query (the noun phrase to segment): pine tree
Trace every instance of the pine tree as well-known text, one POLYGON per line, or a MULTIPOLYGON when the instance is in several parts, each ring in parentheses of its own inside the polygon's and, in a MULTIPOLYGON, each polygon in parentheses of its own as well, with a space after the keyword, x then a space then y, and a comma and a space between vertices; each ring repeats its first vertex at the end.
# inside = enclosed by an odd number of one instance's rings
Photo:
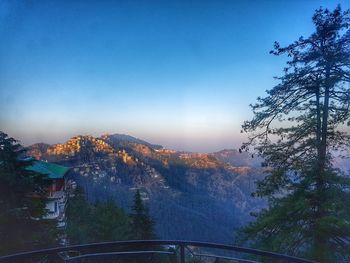
POLYGON ((307 38, 302 37, 286 47, 282 47, 276 42, 272 53, 276 55, 288 54, 289 59, 283 76, 278 78, 279 84, 267 92, 267 97, 258 99, 257 103, 252 106, 254 117, 251 121, 246 121, 243 125, 243 130, 249 133, 249 141, 242 146, 243 149, 253 148, 264 158, 268 173, 264 180, 258 182, 256 194, 269 199, 269 208, 255 215, 258 219, 243 230, 245 240, 250 240, 258 247, 307 257, 323 262, 334 262, 350 252, 347 248, 350 241, 350 198, 349 194, 350 184, 349 176, 334 168, 332 161, 335 155, 343 150, 349 149, 350 139, 348 132, 350 124, 350 29, 349 11, 343 12, 339 5, 333 12, 319 7, 312 18, 316 31, 307 38))
POLYGON ((42 220, 33 220, 33 217, 39 218, 45 214, 45 201, 44 197, 45 189, 49 182, 47 177, 26 169, 28 166, 32 165, 32 160, 24 160, 20 157, 25 153, 25 149, 14 139, 0 131, 0 245, 0 253, 2 254, 14 252, 48 246, 56 242, 55 235, 55 227, 52 223, 42 220), (35 193, 43 198, 33 198, 29 196, 35 193))
POLYGON ((130 239, 139 240, 144 240, 157 238, 156 237, 154 230, 154 223, 149 214, 148 208, 144 206, 143 202, 142 201, 140 192, 137 190, 134 196, 134 199, 132 208, 132 212, 130 216, 131 218, 130 231, 130 239))
POLYGON ((94 228, 92 232, 98 241, 114 241, 127 240, 128 236, 127 235, 128 229, 129 219, 122 209, 117 206, 113 200, 106 200, 108 201, 98 203, 94 206, 93 227, 94 228))
POLYGON ((74 193, 74 197, 69 197, 66 210, 65 212, 66 216, 66 223, 67 221, 66 232, 69 244, 79 244, 97 242, 94 238, 91 231, 93 206, 87 202, 84 193, 82 189, 78 187, 74 193))
POLYGON ((69 199, 66 212, 67 220, 67 226, 66 230, 69 241, 72 244, 77 244, 97 242, 111 241, 126 240, 128 237, 128 229, 130 220, 123 210, 116 205, 111 199, 104 202, 100 202, 93 204, 87 202, 83 190, 79 188, 75 191, 75 196, 69 199))

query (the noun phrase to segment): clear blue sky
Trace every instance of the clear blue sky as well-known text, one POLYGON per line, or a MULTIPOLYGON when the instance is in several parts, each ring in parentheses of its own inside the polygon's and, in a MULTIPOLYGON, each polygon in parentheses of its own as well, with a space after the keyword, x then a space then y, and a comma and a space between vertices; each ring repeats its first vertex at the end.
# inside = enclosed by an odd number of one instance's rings
POLYGON ((249 105, 274 85, 273 76, 280 75, 286 58, 279 58, 268 54, 277 39, 282 45, 289 44, 301 35, 308 36, 313 30, 311 17, 315 9, 321 6, 333 9, 339 2, 344 9, 350 8, 350 1, 320 1, 312 0, 288 1, 284 0, 228 1, 201 0, 193 1, 79 1, 75 0, 39 1, 0 0, 0 128, 13 137, 20 139, 24 145, 41 141, 50 143, 63 142, 71 136, 79 134, 125 133, 178 150, 207 151, 238 147, 245 138, 240 133, 240 126, 244 120, 252 117, 249 105))

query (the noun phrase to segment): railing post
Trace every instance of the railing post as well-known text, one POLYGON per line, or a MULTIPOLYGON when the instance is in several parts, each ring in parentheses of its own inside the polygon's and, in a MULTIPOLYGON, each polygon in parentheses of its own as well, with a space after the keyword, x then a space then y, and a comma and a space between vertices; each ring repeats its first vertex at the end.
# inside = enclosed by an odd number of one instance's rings
POLYGON ((185 263, 185 246, 184 244, 180 244, 180 263, 185 263))

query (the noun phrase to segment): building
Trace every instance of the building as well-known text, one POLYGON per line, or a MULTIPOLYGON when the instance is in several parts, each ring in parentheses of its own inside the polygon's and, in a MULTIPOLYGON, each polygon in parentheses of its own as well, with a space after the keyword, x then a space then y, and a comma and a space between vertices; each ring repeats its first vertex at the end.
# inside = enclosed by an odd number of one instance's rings
POLYGON ((51 183, 47 189, 46 200, 47 198, 46 205, 47 214, 42 219, 56 219, 58 222, 58 227, 65 227, 65 209, 67 201, 67 196, 68 182, 66 176, 70 168, 56 164, 35 160, 31 166, 26 169, 45 175, 50 179, 51 183))

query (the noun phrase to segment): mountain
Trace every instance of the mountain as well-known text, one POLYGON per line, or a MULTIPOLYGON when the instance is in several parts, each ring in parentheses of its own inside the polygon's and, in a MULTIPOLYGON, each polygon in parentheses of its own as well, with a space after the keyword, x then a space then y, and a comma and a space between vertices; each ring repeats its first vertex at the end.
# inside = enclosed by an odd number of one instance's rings
POLYGON ((126 135, 114 135, 104 135, 98 138, 91 136, 75 136, 63 144, 48 145, 44 144, 36 144, 28 147, 28 154, 34 156, 39 159, 57 163, 72 167, 69 177, 73 179, 84 188, 89 200, 92 201, 114 198, 118 204, 129 212, 134 191, 140 189, 142 198, 150 208, 150 212, 156 223, 156 229, 159 237, 165 239, 187 239, 217 242, 232 242, 234 229, 251 220, 250 213, 264 206, 264 202, 259 199, 250 197, 255 188, 255 181, 262 178, 263 172, 257 160, 245 155, 238 155, 235 150, 226 150, 211 154, 173 151, 126 135))
POLYGON ((163 148, 161 145, 153 144, 147 142, 143 140, 127 135, 122 134, 118 134, 108 135, 109 134, 101 136, 112 145, 119 145, 117 146, 127 145, 130 143, 145 145, 150 147, 154 149, 159 149, 163 148))
POLYGON ((262 159, 251 154, 246 152, 239 152, 238 150, 232 149, 226 149, 221 151, 213 153, 212 154, 215 158, 222 162, 227 163, 234 166, 239 166, 239 167, 243 166, 250 167, 254 167, 256 168, 261 167, 262 159))
POLYGON ((39 160, 42 159, 42 155, 45 154, 46 154, 47 150, 50 146, 49 144, 43 143, 37 143, 30 146, 30 155, 34 157, 39 160))

